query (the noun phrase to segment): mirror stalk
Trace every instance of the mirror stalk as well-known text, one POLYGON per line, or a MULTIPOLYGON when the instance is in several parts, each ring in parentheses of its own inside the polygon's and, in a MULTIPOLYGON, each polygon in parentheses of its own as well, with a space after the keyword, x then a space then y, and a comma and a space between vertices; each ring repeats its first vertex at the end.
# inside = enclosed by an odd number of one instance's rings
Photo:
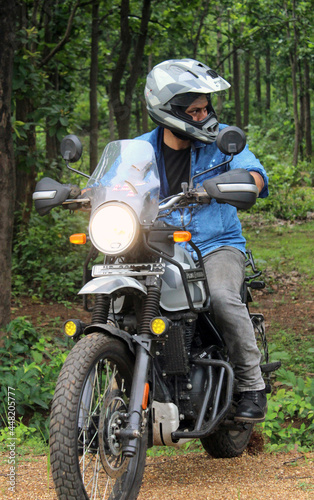
POLYGON ((234 156, 235 155, 231 154, 230 159, 229 159, 222 163, 212 167, 208 169, 203 172, 201 172, 195 175, 191 178, 190 185, 190 189, 194 188, 193 187, 193 183, 194 179, 201 175, 203 175, 215 169, 223 166, 226 165, 231 162, 234 156))
POLYGON ((89 179, 92 178, 89 175, 75 169, 71 167, 70 166, 67 162, 66 164, 67 168, 72 171, 85 177, 89 179))

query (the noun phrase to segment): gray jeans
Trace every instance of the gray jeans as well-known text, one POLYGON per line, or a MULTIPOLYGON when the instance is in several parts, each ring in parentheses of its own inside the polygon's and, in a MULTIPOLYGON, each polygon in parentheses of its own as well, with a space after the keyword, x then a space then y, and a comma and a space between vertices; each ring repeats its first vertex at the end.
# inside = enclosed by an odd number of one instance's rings
POLYGON ((233 364, 236 381, 236 389, 240 392, 263 389, 265 385, 259 366, 261 355, 256 343, 254 331, 246 305, 241 300, 241 289, 245 275, 245 257, 242 252, 232 247, 224 246, 208 254, 204 258, 205 269, 209 285, 211 310, 216 324, 220 331, 226 343, 231 363, 233 364))

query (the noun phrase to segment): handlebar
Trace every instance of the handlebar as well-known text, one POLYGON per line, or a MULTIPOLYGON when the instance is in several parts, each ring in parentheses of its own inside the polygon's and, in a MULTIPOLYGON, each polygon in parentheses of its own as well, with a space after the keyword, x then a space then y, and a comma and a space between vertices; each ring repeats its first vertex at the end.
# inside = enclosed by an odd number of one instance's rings
POLYGON ((210 203, 211 199, 208 195, 203 187, 199 187, 194 189, 193 189, 186 192, 182 192, 165 199, 160 202, 159 207, 159 212, 167 210, 177 204, 181 206, 185 206, 198 203, 210 203))

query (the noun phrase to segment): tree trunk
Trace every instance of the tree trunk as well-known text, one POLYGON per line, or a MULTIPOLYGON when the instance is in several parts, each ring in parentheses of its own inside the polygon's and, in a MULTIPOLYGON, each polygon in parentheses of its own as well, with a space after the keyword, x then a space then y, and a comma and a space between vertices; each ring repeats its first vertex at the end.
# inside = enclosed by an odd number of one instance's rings
POLYGON ((11 123, 11 105, 12 83, 13 63, 15 32, 15 11, 16 7, 15 0, 8 2, 0 2, 0 31, 1 35, 0 40, 0 211, 1 215, 0 220, 0 266, 1 270, 0 277, 0 328, 2 329, 10 320, 11 292, 11 272, 12 244, 14 212, 15 188, 15 168, 13 146, 11 123))
POLYGON ((122 0, 120 14, 121 40, 121 47, 117 63, 113 73, 110 89, 110 100, 113 107, 117 124, 119 139, 124 139, 129 137, 129 126, 130 122, 133 92, 141 69, 142 60, 147 32, 148 23, 150 18, 150 6, 151 0, 143 0, 140 31, 135 44, 134 56, 132 59, 131 70, 125 86, 124 101, 121 98, 121 86, 126 66, 133 43, 131 33, 129 26, 129 16, 130 12, 129 5, 129 0, 122 0))
MULTIPOLYGON (((227 41, 228 47, 228 55, 229 53, 228 60, 229 82, 231 86, 229 88, 228 94, 229 100, 231 103, 233 96, 233 86, 232 67, 232 59, 230 53, 231 55, 231 45, 230 38, 232 37, 228 37, 228 43, 227 41)), ((231 26, 230 19, 230 15, 229 10, 227 15, 228 17, 228 32, 230 32, 231 26)))
MULTIPOLYGON (((36 138, 34 125, 30 125, 26 132, 26 139, 17 139, 16 168, 16 193, 15 208, 17 215, 15 225, 16 232, 21 225, 27 225, 29 220, 32 206, 32 196, 36 183, 36 138), (33 157, 33 161, 29 160, 33 157), (22 149, 19 151, 19 147, 22 149)), ((29 123, 29 115, 34 111, 32 102, 30 98, 24 96, 24 98, 16 101, 16 120, 26 123, 29 123)))
POLYGON ((235 111, 236 125, 241 128, 242 128, 241 106, 240 95, 240 76, 238 56, 236 47, 234 47, 233 56, 233 85, 234 93, 235 111))
MULTIPOLYGON (((16 145, 15 162, 16 166, 15 170, 16 180, 15 220, 14 224, 16 233, 21 225, 27 225, 29 220, 32 206, 32 192, 34 191, 36 170, 36 145, 35 126, 28 123, 32 120, 30 117, 34 110, 32 97, 23 93, 15 104, 16 108, 15 112, 16 120, 30 125, 29 126, 25 132, 27 137, 17 138, 16 145)), ((30 13, 28 10, 29 7, 23 2, 16 3, 16 10, 19 23, 19 29, 26 29, 30 13)), ((28 50, 36 50, 30 44, 25 47, 28 50)), ((21 44, 17 49, 22 50, 21 44)))
POLYGON ((270 48, 269 44, 266 44, 266 101, 265 108, 270 111, 271 101, 271 76, 270 78, 271 66, 270 48))
POLYGON ((249 103, 250 81, 250 55, 249 51, 246 55, 245 60, 245 72, 244 93, 244 104, 243 121, 243 125, 245 129, 248 127, 249 123, 249 103))
POLYGON ((129 0, 121 0, 120 11, 120 22, 121 42, 121 46, 118 60, 114 69, 110 86, 110 105, 114 111, 117 123, 119 139, 126 138, 128 134, 131 103, 123 103, 120 96, 121 84, 125 68, 131 47, 131 36, 129 26, 129 0))
POLYGON ((200 17, 196 16, 195 17, 195 24, 196 22, 198 28, 196 36, 192 39, 193 51, 193 58, 196 59, 197 55, 198 45, 202 29, 204 24, 204 20, 206 19, 208 12, 210 0, 205 0, 201 6, 200 5, 199 11, 201 11, 200 17))
POLYGON ((109 114, 109 125, 110 141, 114 141, 115 139, 115 125, 114 114, 114 110, 111 102, 109 98, 108 104, 109 114))
POLYGON ((146 106, 146 102, 144 98, 142 96, 141 100, 142 118, 142 132, 145 133, 149 131, 148 124, 148 114, 146 106))
POLYGON ((298 93, 297 88, 296 67, 296 63, 295 58, 291 54, 291 67, 293 94, 293 112, 294 116, 295 134, 294 144, 293 163, 296 166, 298 162, 298 157, 300 137, 300 125, 298 111, 298 93))
POLYGON ((310 160, 312 155, 312 151, 311 128, 311 120, 310 97, 310 71, 308 62, 305 58, 304 63, 304 117, 305 139, 305 154, 307 159, 310 160))
POLYGON ((256 96, 256 100, 258 109, 262 108, 261 107, 261 82, 260 63, 260 59, 258 55, 255 60, 255 82, 256 96))
MULTIPOLYGON (((51 125, 50 124, 50 116, 46 116, 46 158, 48 166, 54 163, 54 178, 59 181, 61 181, 63 172, 63 163, 59 162, 60 146, 60 141, 58 140, 57 133, 50 134, 51 125)), ((54 90, 59 91, 59 76, 58 67, 51 69, 47 69, 47 73, 49 81, 46 84, 47 93, 53 88, 54 90)), ((36 175, 36 171, 34 169, 34 176, 36 175)), ((34 149, 36 146, 34 141, 34 143, 34 149)), ((58 131, 58 124, 57 129, 58 131)))
MULTIPOLYGON (((300 140, 300 125, 298 107, 298 98, 297 75, 297 69, 298 47, 297 34, 295 24, 294 25, 293 35, 294 37, 293 42, 290 46, 289 54, 291 69, 292 85, 293 105, 293 109, 295 132, 294 148, 293 157, 293 165, 297 165, 298 161, 298 157, 300 140)), ((291 40, 291 35, 289 27, 289 23, 287 23, 287 36, 290 43, 291 40)), ((295 0, 293 2, 293 16, 295 19, 295 0)))
MULTIPOLYGON (((57 37, 58 31, 58 24, 54 22, 54 2, 50 0, 45 3, 44 16, 44 29, 45 27, 44 40, 45 43, 43 51, 43 57, 44 59, 49 55, 51 45, 57 37)), ((60 149, 60 143, 57 138, 57 134, 50 135, 50 116, 46 116, 46 148, 45 152, 48 165, 56 161, 58 157, 60 149)), ((57 66, 49 66, 45 69, 48 77, 45 85, 48 93, 52 88, 59 92, 59 74, 57 66)), ((61 166, 54 171, 58 180, 61 180, 62 174, 62 169, 61 166)), ((33 47, 34 53, 37 47, 33 47)), ((33 15, 35 9, 33 6, 33 15)))
POLYGON ((98 49, 99 27, 99 0, 93 0, 92 9, 92 27, 91 50, 90 82, 90 175, 95 169, 98 162, 98 117, 97 94, 98 72, 98 49))
MULTIPOLYGON (((221 24, 221 8, 222 7, 218 6, 216 7, 217 13, 217 70, 222 77, 224 76, 224 68, 223 64, 221 60, 221 45, 222 41, 221 24)), ((219 121, 222 111, 223 107, 224 95, 223 93, 218 93, 217 96, 217 106, 216 111, 219 121)))
POLYGON ((305 119, 304 104, 304 84, 302 72, 302 67, 300 59, 297 63, 298 68, 299 82, 299 99, 300 107, 299 128, 299 146, 300 158, 302 162, 304 158, 303 144, 304 130, 305 122, 304 124, 305 119))

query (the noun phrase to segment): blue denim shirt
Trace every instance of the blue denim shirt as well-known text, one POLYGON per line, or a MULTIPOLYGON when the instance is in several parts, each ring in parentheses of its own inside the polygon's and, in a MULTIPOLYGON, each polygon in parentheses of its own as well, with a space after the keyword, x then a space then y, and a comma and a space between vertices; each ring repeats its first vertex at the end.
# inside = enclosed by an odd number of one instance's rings
MULTIPOLYGON (((237 215, 237 209, 227 204, 219 204, 213 199, 209 205, 195 205, 189 210, 177 210, 165 218, 166 223, 183 228, 191 232, 193 241, 199 248, 203 256, 222 246, 232 246, 245 253, 245 239, 242 233, 241 224, 237 215)), ((225 161, 229 158, 219 150, 215 142, 211 144, 206 144, 195 140, 191 145, 191 177, 225 161)), ((154 148, 161 182, 161 189, 160 193, 161 199, 169 196, 169 190, 162 150, 163 128, 158 127, 152 131, 136 138, 150 142, 154 148)), ((230 169, 244 168, 249 171, 256 171, 264 178, 264 186, 259 196, 263 198, 268 196, 268 179, 265 169, 247 146, 242 152, 234 157, 230 165, 230 169)), ((204 180, 222 173, 226 171, 226 167, 222 167, 194 179, 194 186, 201 185, 204 180)), ((219 125, 220 130, 227 125, 219 125)), ((192 256, 196 258, 192 251, 192 256)))

